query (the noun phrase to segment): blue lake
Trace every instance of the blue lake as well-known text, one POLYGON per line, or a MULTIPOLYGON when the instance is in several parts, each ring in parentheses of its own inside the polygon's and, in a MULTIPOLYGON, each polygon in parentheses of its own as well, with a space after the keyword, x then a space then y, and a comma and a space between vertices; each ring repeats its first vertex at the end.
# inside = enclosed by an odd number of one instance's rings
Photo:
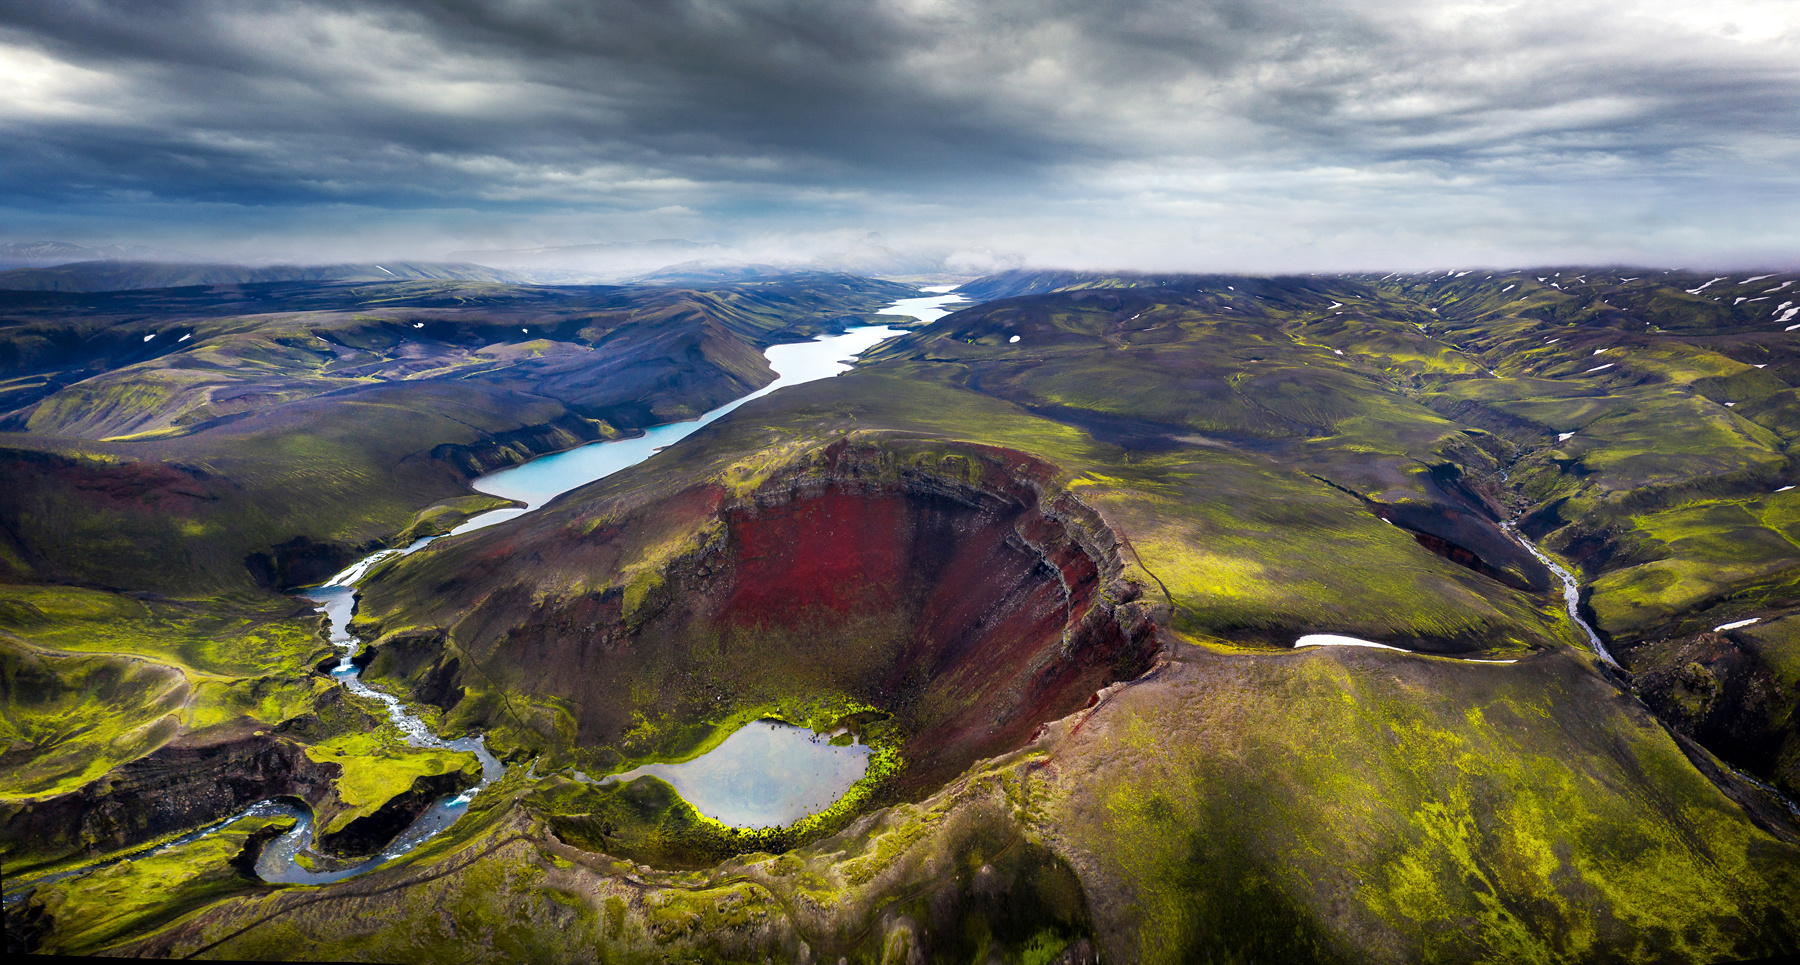
POLYGON ((831 737, 780 721, 760 720, 744 726, 707 754, 683 763, 646 765, 600 780, 604 784, 652 775, 669 783, 699 812, 729 825, 741 827, 780 827, 827 809, 866 773, 872 749, 866 745, 832 746, 831 737))

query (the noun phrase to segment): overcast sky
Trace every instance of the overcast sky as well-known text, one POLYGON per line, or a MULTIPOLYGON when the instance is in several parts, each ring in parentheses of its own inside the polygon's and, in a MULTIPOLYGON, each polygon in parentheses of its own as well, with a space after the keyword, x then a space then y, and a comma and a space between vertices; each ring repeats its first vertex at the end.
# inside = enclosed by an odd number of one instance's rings
POLYGON ((24 1, 0 4, 0 240, 152 244, 230 258, 440 257, 454 249, 686 238, 795 257, 879 235, 894 246, 936 246, 972 269, 1013 260, 1058 266, 1274 270, 1614 261, 1681 265, 1800 264, 1800 3, 1795 0, 1181 0, 510 0, 444 0, 415 3, 24 1))

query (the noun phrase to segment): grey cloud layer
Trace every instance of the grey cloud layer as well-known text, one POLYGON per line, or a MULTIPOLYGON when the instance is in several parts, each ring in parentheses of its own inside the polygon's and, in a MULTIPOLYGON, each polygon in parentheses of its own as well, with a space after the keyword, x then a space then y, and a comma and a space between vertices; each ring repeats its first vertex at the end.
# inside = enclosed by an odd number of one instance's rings
MULTIPOLYGON (((653 2, 141 3, 60 2, 0 6, 0 79, 16 79, 0 105, 0 180, 13 218, 43 225, 80 210, 85 223, 143 235, 189 211, 190 217, 318 224, 416 211, 463 211, 464 231, 524 241, 582 240, 583 211, 599 223, 661 208, 715 234, 868 225, 897 235, 985 232, 993 243, 1018 246, 1047 230, 1089 234, 1122 253, 1144 235, 1203 258, 1193 232, 1250 232, 1269 253, 1369 250, 1356 236, 1365 220, 1404 216, 1414 249, 1471 249, 1468 232, 1432 235, 1432 213, 1505 234, 1501 244, 1621 247, 1601 226, 1627 224, 1636 237, 1685 237, 1686 251, 1729 251, 1759 214, 1795 215, 1800 100, 1800 5, 1779 2, 1362 2, 1358 0, 1127 2, 758 0, 653 2), (1554 223, 1521 232, 1493 207, 1506 197, 1554 223), (1032 223, 1009 233, 1009 214, 1032 223)), ((1042 253, 1082 259, 1078 243, 1042 253)))

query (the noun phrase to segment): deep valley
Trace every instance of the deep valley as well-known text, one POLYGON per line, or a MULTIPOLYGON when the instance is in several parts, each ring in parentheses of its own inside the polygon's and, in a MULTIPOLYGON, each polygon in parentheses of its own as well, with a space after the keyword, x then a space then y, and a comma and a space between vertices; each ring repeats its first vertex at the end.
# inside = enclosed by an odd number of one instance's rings
POLYGON ((1712 962, 1800 952, 1800 330, 1789 294, 1800 275, 1556 267, 1517 271, 1271 276, 1005 271, 962 284, 943 318, 893 314, 925 291, 894 281, 823 271, 690 284, 544 287, 505 277, 241 281, 122 291, 0 291, 0 841, 8 951, 81 955, 443 963, 468 960, 918 962, 1712 962), (843 796, 786 826, 734 826, 703 814, 662 778, 602 779, 640 766, 700 760, 757 721, 787 721, 860 756, 843 796), (848 369, 757 397, 632 464, 491 525, 448 535, 471 517, 516 503, 470 485, 492 471, 698 417, 775 381, 765 350, 876 323, 897 328, 848 369), (354 617, 333 627, 301 591, 330 581, 355 590, 354 617), (289 840, 292 866, 341 881, 271 884, 258 861, 289 840))

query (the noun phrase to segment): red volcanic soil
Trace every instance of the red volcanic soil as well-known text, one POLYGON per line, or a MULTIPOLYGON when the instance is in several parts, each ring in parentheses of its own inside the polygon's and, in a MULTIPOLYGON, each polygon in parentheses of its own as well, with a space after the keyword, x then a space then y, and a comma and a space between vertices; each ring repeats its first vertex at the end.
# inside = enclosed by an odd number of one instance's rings
MULTIPOLYGON (((925 459, 910 463, 893 449, 839 443, 762 484, 751 497, 730 503, 716 486, 695 486, 577 538, 568 525, 512 535, 443 556, 407 582, 469 598, 455 613, 455 647, 479 662, 480 680, 565 708, 573 718, 577 751, 604 760, 648 752, 630 733, 648 719, 664 734, 748 707, 839 694, 853 697, 891 713, 903 739, 905 794, 926 792, 981 758, 1023 745, 1039 723, 1079 710, 1099 688, 1147 669, 1159 644, 1133 585, 1121 580, 1114 538, 1098 515, 1069 494, 1045 495, 1050 469, 1010 451, 969 447, 953 472, 925 459), (553 597, 537 587, 570 584, 635 556, 629 546, 709 518, 724 523, 712 537, 666 567, 661 584, 627 621, 619 589, 553 597), (463 554, 481 579, 451 575, 463 554), (493 558, 504 542, 508 560, 493 558)), ((372 669, 410 678, 422 698, 454 705, 467 678, 447 647, 412 637, 372 669)))

